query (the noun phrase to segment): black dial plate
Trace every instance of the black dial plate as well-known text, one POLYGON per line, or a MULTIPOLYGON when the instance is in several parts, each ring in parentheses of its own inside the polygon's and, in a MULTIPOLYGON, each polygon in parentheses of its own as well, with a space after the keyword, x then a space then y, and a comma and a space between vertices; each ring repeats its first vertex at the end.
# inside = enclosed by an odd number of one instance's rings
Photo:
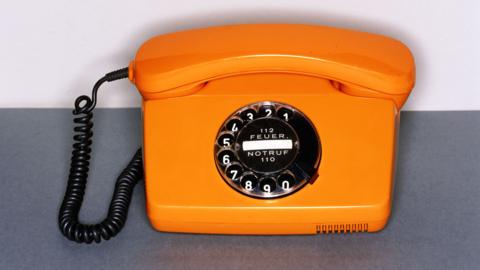
POLYGON ((251 121, 241 129, 236 139, 236 152, 241 163, 253 171, 261 173, 267 173, 276 172, 286 168, 294 161, 298 152, 299 144, 298 136, 295 131, 288 123, 277 118, 262 117, 251 121))

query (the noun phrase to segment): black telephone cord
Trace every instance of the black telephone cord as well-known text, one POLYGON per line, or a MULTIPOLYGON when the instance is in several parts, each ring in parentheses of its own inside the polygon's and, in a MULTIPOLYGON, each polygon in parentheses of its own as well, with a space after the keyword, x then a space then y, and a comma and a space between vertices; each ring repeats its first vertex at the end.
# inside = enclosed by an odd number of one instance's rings
POLYGON ((63 235, 70 240, 80 243, 85 243, 89 244, 93 242, 100 243, 102 239, 108 240, 118 234, 125 224, 134 187, 143 177, 143 173, 142 150, 139 148, 127 166, 118 177, 110 204, 107 217, 101 222, 97 224, 81 224, 78 217, 83 200, 88 176, 91 155, 92 133, 93 124, 92 119, 93 115, 92 110, 96 107, 98 89, 104 82, 108 82, 128 77, 128 68, 124 68, 107 74, 103 77, 94 85, 91 98, 84 95, 78 97, 75 101, 75 108, 73 112, 75 125, 73 138, 74 140, 68 181, 64 198, 59 211, 58 221, 59 227, 63 235))

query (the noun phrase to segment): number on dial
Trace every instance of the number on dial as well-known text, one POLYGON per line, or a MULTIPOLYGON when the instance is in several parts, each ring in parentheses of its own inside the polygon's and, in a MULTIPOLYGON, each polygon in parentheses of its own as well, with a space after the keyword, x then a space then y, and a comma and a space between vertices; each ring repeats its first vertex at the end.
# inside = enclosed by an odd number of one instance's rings
POLYGON ((258 182, 257 177, 253 174, 245 174, 242 178, 241 182, 241 186, 246 189, 246 190, 251 191, 256 187, 258 182))

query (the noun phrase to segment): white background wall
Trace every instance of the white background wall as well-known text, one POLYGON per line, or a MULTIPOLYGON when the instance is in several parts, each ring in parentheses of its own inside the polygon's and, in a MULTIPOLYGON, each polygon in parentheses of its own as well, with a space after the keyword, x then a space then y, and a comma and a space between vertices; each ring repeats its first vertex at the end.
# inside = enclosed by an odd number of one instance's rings
MULTIPOLYGON (((27 1, 26 0, 4 1, 0 4, 0 107, 71 107, 76 96, 89 92, 94 82, 104 73, 127 65, 140 44, 151 36, 178 30, 214 25, 238 23, 262 23, 269 22, 325 24, 384 34, 401 40, 409 46, 416 57, 417 71, 417 84, 406 106, 405 110, 480 110, 480 1, 433 1, 411 0, 407 1, 355 0, 342 1, 326 0, 265 1, 257 0, 233 1, 199 0, 178 0, 170 1, 136 0, 125 1, 113 0, 96 1, 92 0, 73 1, 57 0, 27 1)), ((101 91, 99 105, 105 107, 134 107, 140 105, 140 98, 134 87, 125 81, 107 85, 101 91)))

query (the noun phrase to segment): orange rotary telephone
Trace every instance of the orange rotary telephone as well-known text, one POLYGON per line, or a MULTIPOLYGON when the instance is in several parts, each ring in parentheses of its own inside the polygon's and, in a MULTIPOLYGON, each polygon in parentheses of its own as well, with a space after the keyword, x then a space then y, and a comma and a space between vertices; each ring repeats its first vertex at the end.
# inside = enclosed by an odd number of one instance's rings
POLYGON ((89 243, 108 239, 118 233, 125 223, 132 190, 136 182, 145 175, 146 187, 147 213, 154 228, 168 232, 239 234, 308 234, 338 232, 372 232, 380 230, 386 225, 391 207, 395 159, 396 136, 401 108, 413 87, 415 74, 413 57, 407 47, 398 41, 379 35, 321 26, 272 24, 268 25, 234 25, 184 31, 155 37, 142 45, 129 67, 107 74, 97 82, 90 97, 81 95, 75 102, 75 141, 67 190, 59 214, 59 225, 62 232, 70 240, 89 243), (96 103, 96 93, 101 83, 127 77, 136 85, 143 97, 144 144, 143 153, 140 148, 118 179, 107 218, 99 224, 86 225, 79 222, 78 217, 87 179, 92 131, 92 111, 96 103))

